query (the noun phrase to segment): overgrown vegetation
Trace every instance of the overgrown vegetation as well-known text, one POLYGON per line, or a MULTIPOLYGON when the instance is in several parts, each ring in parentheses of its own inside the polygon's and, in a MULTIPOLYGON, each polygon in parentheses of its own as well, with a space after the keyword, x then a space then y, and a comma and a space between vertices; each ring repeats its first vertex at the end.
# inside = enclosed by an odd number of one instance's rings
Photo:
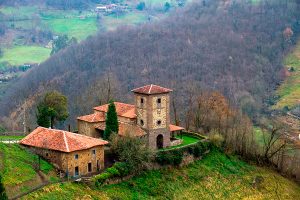
POLYGON ((269 169, 252 166, 240 160, 236 157, 226 155, 218 151, 213 151, 201 160, 182 168, 156 170, 148 171, 127 181, 117 184, 105 186, 99 190, 91 188, 85 185, 71 183, 57 184, 46 187, 24 197, 23 199, 59 199, 66 198, 70 199, 79 198, 85 198, 87 193, 94 199, 122 199, 126 200, 133 199, 200 199, 230 199, 297 199, 300 194, 300 187, 295 183, 286 179, 269 169), (262 181, 258 184, 255 184, 256 177, 262 177, 262 181))

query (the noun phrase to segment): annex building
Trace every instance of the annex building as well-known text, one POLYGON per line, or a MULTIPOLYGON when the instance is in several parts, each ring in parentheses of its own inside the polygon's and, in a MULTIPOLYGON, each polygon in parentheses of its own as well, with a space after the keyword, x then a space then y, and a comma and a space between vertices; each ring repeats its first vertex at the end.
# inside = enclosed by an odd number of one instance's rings
POLYGON ((32 132, 20 141, 20 144, 24 146, 34 153, 40 156, 49 161, 58 169, 63 172, 68 176, 74 177, 91 174, 99 171, 104 169, 104 145, 108 144, 108 142, 100 139, 90 137, 83 135, 61 130, 38 127, 32 132))
MULTIPOLYGON (((134 98, 134 104, 127 104, 119 102, 115 102, 116 111, 118 116, 119 126, 119 130, 118 135, 123 136, 127 134, 131 134, 137 137, 144 138, 151 149, 158 149, 176 145, 181 142, 173 137, 174 133, 184 130, 184 128, 170 124, 170 94, 173 90, 152 84, 137 88, 132 90, 134 98)), ((108 104, 93 107, 94 113, 87 115, 78 117, 78 134, 96 138, 102 138, 105 128, 106 114, 108 110, 108 104)))

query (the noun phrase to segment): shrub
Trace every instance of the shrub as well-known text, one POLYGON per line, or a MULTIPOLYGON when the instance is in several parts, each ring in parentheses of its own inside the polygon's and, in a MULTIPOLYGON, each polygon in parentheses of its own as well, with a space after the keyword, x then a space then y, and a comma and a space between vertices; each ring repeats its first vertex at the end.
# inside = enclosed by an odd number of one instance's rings
POLYGON ((106 180, 112 177, 112 174, 107 172, 105 172, 103 173, 98 175, 94 177, 94 179, 96 186, 102 185, 106 180))
POLYGON ((164 151, 158 152, 156 158, 157 163, 159 163, 161 165, 176 165, 176 166, 180 165, 183 159, 183 151, 180 149, 175 149, 177 150, 164 151))
POLYGON ((183 159, 183 152, 179 150, 175 151, 174 150, 172 157, 173 157, 172 164, 176 166, 180 165, 183 159))
POLYGON ((223 147, 224 141, 224 137, 220 134, 219 133, 214 131, 215 132, 210 133, 209 136, 210 141, 217 147, 219 148, 223 147))
POLYGON ((121 177, 127 176, 130 172, 130 168, 127 163, 123 162, 118 162, 114 164, 114 167, 118 170, 121 177))
POLYGON ((111 174, 112 177, 115 177, 120 176, 120 171, 119 173, 118 169, 114 166, 111 167, 106 170, 106 172, 111 174))
POLYGON ((202 155, 201 146, 200 145, 196 145, 193 150, 193 155, 198 158, 199 157, 202 155))

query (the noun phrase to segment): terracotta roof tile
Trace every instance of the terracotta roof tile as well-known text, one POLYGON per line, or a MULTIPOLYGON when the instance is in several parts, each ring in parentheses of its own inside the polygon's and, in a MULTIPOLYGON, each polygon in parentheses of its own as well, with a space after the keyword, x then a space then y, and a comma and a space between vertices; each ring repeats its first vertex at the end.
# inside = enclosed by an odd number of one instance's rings
MULTIPOLYGON (((135 105, 127 104, 119 102, 114 102, 114 103, 116 107, 116 111, 118 116, 126 117, 127 118, 132 118, 132 119, 136 118, 135 109, 135 105)), ((108 105, 110 104, 105 104, 100 106, 94 107, 94 110, 103 112, 107 112, 108 110, 108 105)))
MULTIPOLYGON (((142 128, 136 125, 134 125, 126 123, 119 122, 119 132, 118 134, 122 136, 124 136, 129 133, 130 135, 130 133, 135 134, 133 135, 139 137, 147 134, 142 128)), ((96 128, 101 130, 105 130, 106 125, 104 124, 106 123, 101 123, 100 125, 96 126, 96 128)))
POLYGON ((148 85, 134 89, 133 88, 132 92, 144 94, 154 94, 167 93, 173 91, 170 89, 166 88, 152 84, 150 85, 148 85))
POLYGON ((82 135, 61 130, 51 129, 40 127, 38 127, 32 132, 20 141, 20 144, 35 147, 47 149, 55 150, 63 152, 71 152, 79 150, 88 149, 97 146, 101 146, 107 144, 108 144, 108 142, 104 140, 94 138, 82 135))
POLYGON ((174 125, 170 124, 169 127, 170 132, 176 131, 185 130, 183 129, 185 128, 174 125))
POLYGON ((101 122, 105 121, 105 115, 101 114, 103 113, 96 112, 95 113, 88 115, 77 117, 78 120, 80 120, 93 123, 96 122, 101 122))

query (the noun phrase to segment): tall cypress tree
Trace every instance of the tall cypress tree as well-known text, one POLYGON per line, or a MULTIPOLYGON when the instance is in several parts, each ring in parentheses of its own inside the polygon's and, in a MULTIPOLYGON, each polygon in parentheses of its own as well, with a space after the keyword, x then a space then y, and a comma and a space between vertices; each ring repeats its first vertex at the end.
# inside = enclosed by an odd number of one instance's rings
POLYGON ((0 173, 0 200, 7 200, 8 198, 6 194, 4 186, 2 182, 2 177, 0 173))
POLYGON ((110 101, 108 108, 108 110, 106 118, 106 127, 104 133, 104 139, 109 139, 111 133, 118 133, 118 121, 116 109, 115 105, 113 101, 110 101))

